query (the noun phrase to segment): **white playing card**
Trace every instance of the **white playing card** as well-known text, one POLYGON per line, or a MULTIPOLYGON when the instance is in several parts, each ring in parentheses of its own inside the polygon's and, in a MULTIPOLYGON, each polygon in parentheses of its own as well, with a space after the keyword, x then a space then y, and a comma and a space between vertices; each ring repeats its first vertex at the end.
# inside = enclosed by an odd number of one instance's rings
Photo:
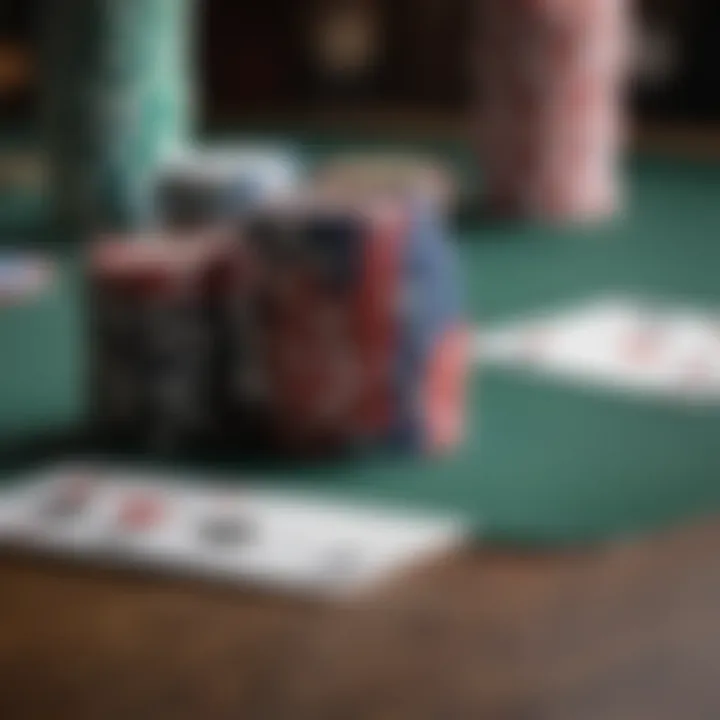
POLYGON ((478 334, 476 352, 478 362, 508 366, 524 367, 571 381, 634 392, 665 396, 696 402, 720 402, 720 326, 717 315, 710 311, 647 301, 628 297, 611 296, 586 303, 570 310, 547 313, 478 334))
POLYGON ((22 478, 11 490, 0 494, 0 540, 40 550, 239 582, 256 583, 277 589, 326 596, 340 596, 365 590, 398 571, 458 546, 466 536, 467 528, 458 518, 426 516, 369 507, 357 507, 262 491, 258 487, 211 484, 206 477, 165 475, 109 468, 60 465, 22 478))

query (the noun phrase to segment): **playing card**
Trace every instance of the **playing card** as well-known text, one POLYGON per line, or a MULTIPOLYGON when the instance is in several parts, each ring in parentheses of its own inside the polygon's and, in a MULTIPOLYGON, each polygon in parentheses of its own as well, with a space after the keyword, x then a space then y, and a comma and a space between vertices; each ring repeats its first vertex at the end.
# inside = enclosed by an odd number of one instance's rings
POLYGON ((491 365, 520 367, 574 381, 632 392, 666 396, 678 399, 715 403, 720 401, 720 328, 717 315, 710 310, 628 297, 610 296, 589 302, 572 309, 544 313, 536 317, 479 333, 476 338, 476 358, 491 365))
POLYGON ((364 590, 397 572, 459 545, 466 536, 466 528, 459 518, 429 516, 369 507, 356 507, 261 490, 257 486, 213 483, 203 476, 160 474, 95 466, 66 465, 49 468, 20 479, 11 489, 0 495, 0 541, 58 554, 236 582, 257 584, 281 590, 323 596, 339 596, 364 590))

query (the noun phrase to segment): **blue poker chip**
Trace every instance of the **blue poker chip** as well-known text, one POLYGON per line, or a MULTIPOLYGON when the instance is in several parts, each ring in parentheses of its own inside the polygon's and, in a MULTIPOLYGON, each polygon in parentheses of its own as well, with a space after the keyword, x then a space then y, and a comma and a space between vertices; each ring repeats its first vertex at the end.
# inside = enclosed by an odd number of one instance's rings
POLYGON ((189 149, 167 161, 158 173, 155 192, 155 213, 157 222, 162 226, 182 229, 206 226, 231 220, 264 201, 288 194, 300 185, 302 174, 302 165, 297 154, 288 149, 258 146, 216 146, 208 148, 189 149))

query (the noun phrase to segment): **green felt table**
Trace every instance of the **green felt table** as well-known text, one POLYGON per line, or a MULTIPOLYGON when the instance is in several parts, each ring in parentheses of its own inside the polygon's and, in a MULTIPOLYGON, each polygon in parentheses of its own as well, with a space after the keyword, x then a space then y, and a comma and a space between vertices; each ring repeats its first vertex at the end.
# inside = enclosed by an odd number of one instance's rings
MULTIPOLYGON (((720 509, 720 408, 684 405, 662 400, 633 398, 505 370, 479 367, 469 387, 471 414, 469 440, 455 456, 441 460, 380 459, 307 466, 277 466, 260 470, 235 463, 207 461, 212 470, 239 477, 250 472, 254 481, 290 486, 297 491, 455 511, 466 514, 480 534, 502 541, 540 543, 589 542, 644 532, 720 509)), ((627 163, 631 198, 629 211, 614 223, 592 229, 558 230, 496 223, 470 216, 458 223, 457 242, 465 274, 469 315, 476 324, 502 320, 549 306, 568 305, 598 294, 616 291, 720 306, 720 164, 645 156, 627 163)), ((20 307, 0 309, 0 431, 6 459, 29 440, 71 428, 82 419, 85 351, 78 247, 49 233, 33 230, 42 207, 30 197, 0 196, 0 222, 3 244, 27 247, 35 243, 50 248, 60 261, 60 278, 50 294, 20 307)), ((354 150, 379 143, 353 137, 313 135, 298 140, 315 160, 339 148, 354 150)), ((469 150, 460 143, 439 141, 420 144, 421 151, 441 153, 453 161, 468 184, 476 182, 469 150)), ((27 459, 39 461, 39 450, 27 459)))

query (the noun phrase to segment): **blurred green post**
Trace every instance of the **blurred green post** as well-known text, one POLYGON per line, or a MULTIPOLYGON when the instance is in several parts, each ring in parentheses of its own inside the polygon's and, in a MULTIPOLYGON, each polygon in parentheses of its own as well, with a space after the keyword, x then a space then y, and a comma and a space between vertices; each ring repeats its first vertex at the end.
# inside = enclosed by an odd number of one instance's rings
POLYGON ((72 232, 113 231, 139 228, 149 219, 151 179, 160 161, 186 142, 191 131, 193 111, 192 82, 193 0, 55 0, 44 4, 44 138, 49 170, 49 207, 54 226, 72 232))

